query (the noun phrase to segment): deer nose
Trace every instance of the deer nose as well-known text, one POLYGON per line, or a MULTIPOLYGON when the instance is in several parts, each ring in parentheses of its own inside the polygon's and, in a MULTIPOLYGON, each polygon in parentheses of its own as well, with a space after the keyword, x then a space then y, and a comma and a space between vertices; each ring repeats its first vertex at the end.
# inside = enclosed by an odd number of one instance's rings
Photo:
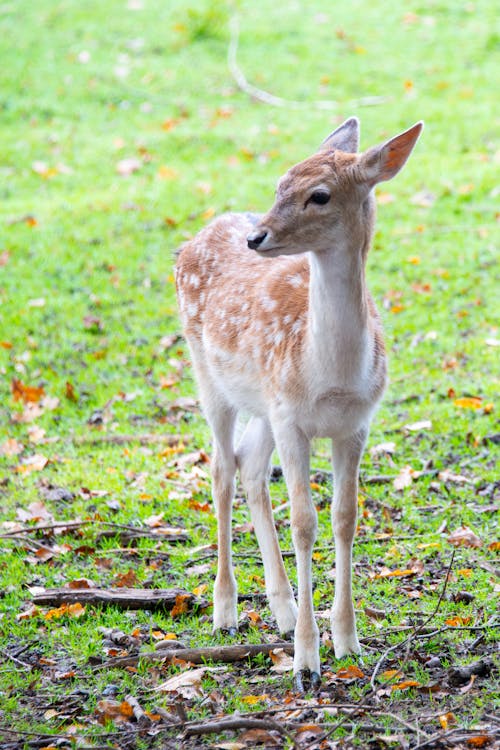
POLYGON ((247 236, 247 244, 250 249, 258 249, 259 247, 267 237, 268 233, 266 230, 262 231, 257 230, 247 236))

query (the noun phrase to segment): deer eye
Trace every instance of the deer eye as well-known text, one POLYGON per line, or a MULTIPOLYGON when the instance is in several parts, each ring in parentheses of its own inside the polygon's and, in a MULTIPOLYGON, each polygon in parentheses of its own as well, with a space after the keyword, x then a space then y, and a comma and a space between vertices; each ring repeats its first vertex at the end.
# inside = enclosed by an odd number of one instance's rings
POLYGON ((317 190, 312 193, 309 200, 314 203, 318 205, 324 205, 329 202, 331 196, 329 192, 325 190, 317 190))

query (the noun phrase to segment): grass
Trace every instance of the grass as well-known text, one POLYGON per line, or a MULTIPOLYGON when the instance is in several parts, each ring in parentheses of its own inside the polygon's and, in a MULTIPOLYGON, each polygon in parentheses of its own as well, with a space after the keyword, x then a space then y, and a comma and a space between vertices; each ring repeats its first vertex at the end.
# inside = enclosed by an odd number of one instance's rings
MULTIPOLYGON (((353 660, 336 662, 328 646, 327 620, 320 617, 333 595, 328 478, 314 484, 321 525, 315 562, 315 600, 323 634, 324 702, 359 702, 382 651, 404 639, 398 627, 420 624, 435 611, 453 551, 448 536, 463 525, 472 530, 480 547, 457 546, 447 593, 431 621, 435 633, 387 656, 381 671, 402 667, 405 679, 443 690, 379 688, 383 715, 367 738, 404 735, 413 748, 419 737, 389 715, 419 724, 428 737, 449 732, 489 738, 495 679, 478 677, 463 693, 446 682, 446 668, 469 663, 491 652, 495 641, 495 508, 498 501, 498 371, 496 159, 498 146, 492 112, 498 48, 494 3, 420 2, 406 10, 360 0, 333 11, 318 2, 289 2, 287 9, 264 0, 238 3, 241 32, 238 60, 250 82, 283 98, 305 102, 301 109, 265 107, 239 92, 226 67, 230 6, 222 2, 111 0, 107 3, 37 0, 29 4, 4 3, 0 9, 1 202, 0 207, 0 532, 52 521, 92 520, 73 533, 2 538, 0 576, 0 736, 5 747, 24 747, 33 736, 59 734, 81 743, 117 743, 122 747, 209 746, 214 738, 182 740, 155 719, 156 736, 139 735, 137 723, 99 713, 99 701, 136 696, 144 709, 174 712, 174 696, 154 689, 178 669, 140 664, 137 671, 97 668, 107 657, 101 628, 118 628, 151 649, 159 632, 173 633, 186 644, 213 644, 209 612, 180 616, 88 608, 81 617, 18 617, 30 609, 32 586, 52 587, 85 577, 104 587, 114 587, 129 570, 136 586, 206 588, 202 595, 209 600, 215 572, 215 550, 192 551, 216 540, 205 464, 174 465, 179 458, 209 447, 209 432, 196 409, 175 408, 176 401, 196 394, 179 331, 172 275, 173 251, 213 215, 231 209, 266 211, 277 179, 291 164, 307 156, 338 123, 353 113, 361 118, 363 148, 374 144, 424 118, 426 132, 402 175, 379 189, 379 220, 369 263, 369 284, 383 314, 390 357, 391 385, 372 429, 369 447, 393 441, 394 452, 364 455, 354 584, 360 634, 367 640, 361 680, 344 681, 335 675, 353 660), (134 548, 98 536, 104 523, 139 524, 162 512, 165 524, 186 528, 189 542, 176 545, 141 539, 134 548), (94 434, 181 434, 185 446, 176 454, 159 445, 89 443, 94 434), (41 413, 29 422, 26 402, 13 400, 12 381, 44 389, 41 413), (368 481, 376 475, 397 476, 406 465, 425 473, 404 489, 368 481), (416 569, 411 577, 376 577, 388 570, 416 569), (38 471, 25 460, 41 453, 49 461, 38 471), (337 100, 338 108, 324 111, 313 104, 320 99, 337 100), (49 493, 55 486, 73 493, 70 501, 49 493), (384 97, 378 105, 362 106, 363 97, 384 97), (473 601, 453 601, 462 590, 474 596, 473 601), (425 420, 433 424, 413 431, 404 427, 425 420), (438 477, 444 469, 469 481, 438 477), (439 657, 439 667, 425 667, 430 654, 439 657), (453 712, 446 729, 437 717, 453 712)), ((292 679, 269 672, 268 658, 204 675, 199 694, 184 701, 189 719, 279 708, 292 679)), ((247 619, 241 638, 255 643, 273 634, 273 623, 262 598, 262 574, 244 500, 235 501, 236 576, 245 595, 242 612, 255 610, 262 618, 247 619)), ((325 743, 366 748, 366 717, 347 720, 325 743)), ((291 550, 287 510, 276 514, 283 548, 291 550)), ((328 445, 315 443, 313 467, 328 469, 328 445)), ((306 722, 329 727, 339 719, 312 710, 306 722)), ((271 488, 276 507, 285 501, 285 489, 280 481, 271 488)), ((304 714, 311 702, 293 699, 304 714)), ((285 560, 293 579, 293 557, 285 560)))

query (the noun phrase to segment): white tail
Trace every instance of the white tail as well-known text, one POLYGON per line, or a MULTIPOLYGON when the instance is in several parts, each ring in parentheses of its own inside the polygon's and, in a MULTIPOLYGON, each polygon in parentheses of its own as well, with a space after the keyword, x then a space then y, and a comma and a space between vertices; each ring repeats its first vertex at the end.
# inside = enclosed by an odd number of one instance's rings
POLYGON ((317 516, 311 497, 309 475, 310 440, 315 437, 331 437, 333 444, 334 493, 332 519, 336 550, 336 591, 330 616, 336 657, 359 652, 351 585, 352 547, 357 515, 358 468, 372 416, 385 387, 386 361, 380 321, 365 281, 365 264, 374 228, 375 206, 373 188, 378 182, 392 178, 404 165, 423 127, 421 122, 388 142, 358 155, 359 121, 352 117, 327 138, 317 153, 289 170, 279 181, 275 203, 264 217, 231 213, 218 218, 182 247, 176 266, 178 300, 204 412, 213 432, 213 496, 218 518, 218 570, 214 591, 214 628, 237 629, 237 590, 231 562, 231 509, 236 468, 240 472, 262 556, 269 603, 281 633, 295 632, 294 674, 296 687, 303 690, 303 678, 309 675, 313 687, 320 683, 319 632, 314 617, 312 593, 312 551, 317 529, 317 516), (269 462, 274 446, 278 451, 290 498, 292 536, 296 554, 298 586, 298 608, 285 570, 274 524, 268 488, 269 462), (238 446, 234 446, 234 423, 239 411, 252 415, 238 446))

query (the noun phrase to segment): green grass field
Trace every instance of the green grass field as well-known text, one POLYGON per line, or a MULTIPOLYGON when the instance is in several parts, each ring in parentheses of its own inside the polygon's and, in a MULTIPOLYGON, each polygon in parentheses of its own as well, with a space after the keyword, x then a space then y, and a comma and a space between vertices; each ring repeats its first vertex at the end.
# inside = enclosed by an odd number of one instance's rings
MULTIPOLYGON (((494 113, 499 41, 495 4, 490 0, 459 4, 446 0, 423 0, 407 6, 361 0, 331 8, 317 1, 288 3, 157 0, 37 0, 0 5, 0 612, 0 747, 117 747, 121 748, 270 747, 372 748, 493 747, 498 736, 494 702, 499 680, 494 667, 455 684, 448 670, 489 660, 497 640, 499 463, 498 172, 498 121, 494 113), (359 631, 365 646, 363 660, 334 660, 324 613, 332 600, 334 555, 329 520, 328 444, 319 440, 314 445, 312 485, 320 519, 314 593, 322 637, 323 688, 319 696, 293 697, 291 672, 270 671, 273 662, 266 656, 205 671, 191 689, 160 687, 171 677, 195 668, 143 660, 128 668, 110 666, 115 657, 152 651, 157 640, 179 639, 186 647, 234 642, 211 634, 210 608, 171 614, 88 605, 83 610, 32 606, 37 588, 62 587, 81 578, 102 588, 181 588, 210 602, 216 564, 215 535, 206 458, 211 439, 196 404, 196 392, 178 322, 172 271, 175 249, 215 215, 229 209, 266 211, 272 203, 276 180, 289 166, 311 154, 331 129, 352 114, 360 118, 365 149, 424 119, 426 129, 403 173, 378 189, 379 218, 368 266, 369 285, 385 320, 391 383, 374 423, 362 468, 354 586, 359 631), (280 738, 271 726, 189 737, 191 723, 232 716, 235 712, 279 721, 288 733, 280 738), (239 18, 238 63, 251 85, 290 102, 290 106, 265 105, 239 89, 227 63, 232 17, 239 18), (175 544, 143 532, 165 533, 168 526, 183 529, 185 540, 175 544), (122 538, 131 526, 142 532, 136 540, 122 538), (114 627, 126 635, 121 643, 109 637, 114 627)), ((277 635, 265 602, 261 567, 245 501, 237 496, 234 533, 242 628, 236 643, 268 642, 277 635)), ((283 549, 292 550, 287 508, 275 513, 283 549)), ((271 485, 275 508, 287 501, 283 483, 271 485)), ((285 560, 294 581, 292 555, 285 560)))

